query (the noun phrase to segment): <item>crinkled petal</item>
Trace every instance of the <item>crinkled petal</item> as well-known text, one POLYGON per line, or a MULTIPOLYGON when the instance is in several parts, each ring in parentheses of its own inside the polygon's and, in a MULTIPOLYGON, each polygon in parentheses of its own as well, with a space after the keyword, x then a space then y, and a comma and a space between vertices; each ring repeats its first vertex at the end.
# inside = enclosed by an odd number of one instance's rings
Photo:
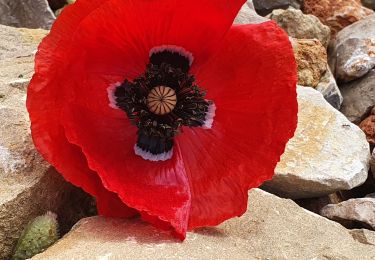
POLYGON ((99 177, 95 172, 88 168, 86 158, 82 153, 80 148, 68 142, 60 120, 60 116, 63 100, 59 94, 62 87, 59 85, 60 69, 64 67, 64 57, 71 40, 69 36, 76 28, 79 23, 89 14, 106 2, 105 0, 98 0, 96 1, 82 1, 76 6, 80 9, 68 7, 66 11, 62 14, 62 18, 55 23, 52 31, 43 41, 39 47, 38 55, 36 56, 35 73, 28 89, 27 107, 30 114, 32 135, 35 144, 38 150, 44 157, 48 161, 70 182, 82 188, 96 197, 99 211, 101 213, 110 216, 130 216, 135 214, 134 210, 130 209, 124 204, 120 204, 117 194, 111 192, 104 188, 99 177), (108 205, 114 205, 109 208, 108 205))
MULTIPOLYGON (((76 144, 82 148, 92 169, 98 172, 106 188, 117 193, 127 205, 140 211, 144 219, 160 227, 172 226, 180 237, 184 238, 186 230, 201 226, 215 225, 231 217, 241 215, 246 209, 248 189, 260 185, 263 181, 271 178, 276 164, 284 150, 286 143, 293 134, 296 126, 297 105, 296 100, 296 68, 291 46, 286 34, 272 22, 261 25, 253 26, 234 27, 226 38, 217 56, 205 66, 196 71, 198 82, 208 90, 208 98, 215 101, 217 109, 212 129, 184 128, 182 133, 177 137, 172 159, 165 162, 153 162, 147 161, 136 155, 132 149, 136 140, 136 127, 131 125, 122 112, 108 112, 104 118, 86 104, 92 103, 90 94, 75 100, 66 107, 63 120, 69 141, 76 144)), ((103 91, 96 103, 107 100, 103 91)), ((106 85, 99 77, 91 78, 95 82, 106 85)), ((89 79, 83 83, 85 88, 93 84, 89 79)))
POLYGON ((295 69, 290 45, 285 34, 273 24, 256 27, 234 27, 221 48, 221 43, 236 13, 244 1, 234 0, 204 1, 141 0, 137 1, 123 0, 94 1, 80 0, 65 11, 60 27, 56 25, 47 39, 42 44, 37 58, 36 73, 29 88, 28 106, 32 123, 33 138, 38 149, 67 179, 95 195, 95 184, 118 195, 99 196, 99 207, 104 215, 115 215, 112 206, 124 215, 132 213, 117 200, 118 196, 124 204, 139 211, 144 219, 160 227, 167 228, 172 227, 180 238, 184 238, 187 229, 201 226, 214 225, 232 216, 242 214, 246 207, 247 189, 256 186, 271 176, 276 163, 295 127, 296 102, 295 97, 295 69), (193 71, 197 73, 199 84, 209 90, 208 98, 214 101, 217 109, 211 130, 187 129, 177 138, 173 158, 164 162, 149 162, 135 155, 133 148, 136 140, 136 127, 132 126, 123 112, 110 107, 107 92, 108 87, 125 79, 132 79, 144 72, 150 49, 161 45, 174 45, 183 47, 194 55, 193 71), (241 129, 234 127, 249 121, 254 117, 252 124, 241 129), (220 47, 219 55, 204 65, 220 47), (275 114, 276 105, 280 105, 280 118, 275 114), (61 144, 66 148, 64 156, 60 156, 61 144), (86 171, 81 170, 77 165, 85 165, 86 171), (281 83, 276 81, 276 75, 280 76, 281 83), (267 103, 263 111, 259 108, 267 103))
POLYGON ((189 228, 211 225, 216 225, 226 219, 243 214, 246 210, 248 189, 257 187, 263 182, 272 178, 276 164, 284 151, 287 141, 293 136, 297 122, 296 78, 296 66, 292 48, 286 33, 273 22, 268 22, 263 24, 253 25, 235 26, 230 31, 216 57, 204 66, 199 68, 195 71, 198 84, 207 90, 207 98, 213 100, 217 108, 212 128, 208 130, 195 128, 189 129, 184 129, 184 133, 178 136, 178 146, 183 157, 185 169, 190 183, 191 201, 191 210, 189 214, 189 228))
POLYGON ((70 108, 65 110, 63 120, 69 141, 80 146, 87 158, 90 168, 98 172, 105 187, 118 194, 125 204, 140 211, 143 216, 153 216, 158 218, 146 217, 145 220, 152 220, 155 225, 165 221, 176 230, 182 239, 187 229, 188 214, 190 205, 189 185, 186 178, 184 167, 182 163, 181 154, 175 153, 171 160, 164 162, 153 162, 145 160, 135 154, 133 148, 137 137, 136 133, 137 128, 130 125, 129 120, 123 116, 123 120, 119 120, 116 116, 98 117, 96 113, 82 106, 75 104, 70 104, 70 108))

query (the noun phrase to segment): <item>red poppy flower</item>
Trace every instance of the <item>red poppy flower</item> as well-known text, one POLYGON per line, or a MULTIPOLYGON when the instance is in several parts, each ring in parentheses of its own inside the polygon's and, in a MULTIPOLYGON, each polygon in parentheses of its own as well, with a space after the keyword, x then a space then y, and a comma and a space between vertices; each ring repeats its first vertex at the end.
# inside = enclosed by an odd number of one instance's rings
POLYGON ((229 218, 243 214, 246 210, 248 190, 271 178, 277 163, 296 127, 297 108, 296 97, 296 68, 293 52, 287 35, 273 22, 251 25, 232 26, 233 20, 245 0, 191 0, 187 1, 165 0, 79 0, 63 12, 39 47, 36 57, 35 73, 29 86, 27 105, 30 114, 33 139, 38 150, 69 181, 95 196, 100 214, 106 216, 127 217, 139 213, 143 219, 159 227, 172 229, 182 240, 188 230, 198 227, 216 225, 229 218))

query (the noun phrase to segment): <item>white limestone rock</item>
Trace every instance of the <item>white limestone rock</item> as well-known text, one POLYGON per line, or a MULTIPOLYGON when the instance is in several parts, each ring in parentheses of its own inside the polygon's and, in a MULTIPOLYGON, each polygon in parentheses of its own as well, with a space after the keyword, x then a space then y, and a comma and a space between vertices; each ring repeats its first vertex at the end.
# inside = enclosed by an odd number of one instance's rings
POLYGON ((202 228, 187 234, 186 240, 182 242, 172 238, 169 234, 154 228, 150 225, 137 219, 130 219, 126 220, 95 217, 83 219, 65 237, 41 254, 34 256, 31 260, 62 260, 76 258, 83 259, 183 259, 305 259, 354 259, 369 260, 375 258, 375 247, 371 245, 357 241, 352 236, 343 226, 303 209, 290 200, 282 199, 258 189, 253 189, 249 194, 248 210, 242 217, 229 220, 214 228, 202 228))
POLYGON ((294 199, 303 198, 318 197, 330 194, 340 190, 349 190, 364 183, 367 179, 370 159, 370 149, 365 136, 359 127, 349 122, 345 116, 335 109, 325 101, 321 93, 311 88, 302 87, 298 87, 298 102, 299 106, 298 125, 295 135, 289 142, 283 155, 275 170, 275 175, 273 179, 265 183, 263 187, 267 190, 278 195, 294 199))

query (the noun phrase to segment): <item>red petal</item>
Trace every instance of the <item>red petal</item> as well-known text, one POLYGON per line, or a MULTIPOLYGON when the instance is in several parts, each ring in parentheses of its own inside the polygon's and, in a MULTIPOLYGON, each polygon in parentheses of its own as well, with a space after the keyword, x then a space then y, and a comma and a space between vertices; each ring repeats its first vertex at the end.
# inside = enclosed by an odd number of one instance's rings
MULTIPOLYGON (((69 140, 82 148, 88 159, 90 167, 98 172, 107 188, 119 194, 120 198, 129 206, 138 209, 146 220, 160 227, 167 228, 169 223, 180 236, 184 237, 187 227, 191 229, 200 226, 215 225, 228 218, 242 214, 246 209, 248 188, 259 186, 263 181, 271 178, 276 164, 285 147, 286 143, 293 134, 296 126, 296 69, 292 49, 286 34, 273 23, 267 23, 262 25, 235 27, 229 34, 218 56, 200 70, 197 76, 200 85, 206 87, 210 98, 214 100, 217 107, 217 113, 212 130, 194 129, 185 128, 182 134, 178 136, 173 158, 165 162, 148 162, 134 154, 133 147, 136 140, 136 128, 130 125, 124 114, 109 110, 103 118, 96 110, 96 104, 92 104, 94 108, 88 106, 92 95, 83 96, 68 106, 64 114, 64 122, 69 140)), ((97 104, 107 101, 103 90, 101 95, 95 95, 97 104)), ((97 77, 92 80, 104 88, 106 82, 97 77)), ((86 88, 93 84, 89 79, 81 87, 86 88)))
POLYGON ((86 58, 85 67, 87 71, 98 73, 114 75, 120 75, 124 78, 134 79, 138 72, 143 72, 148 60, 150 50, 155 47, 165 45, 174 45, 182 47, 193 54, 195 60, 194 64, 198 65, 207 60, 217 48, 221 40, 229 29, 235 17, 245 0, 191 0, 187 1, 165 0, 140 0, 136 1, 124 0, 110 0, 81 22, 77 31, 73 36, 75 45, 72 47, 74 60, 86 58))
POLYGON ((297 81, 295 60, 290 42, 285 32, 272 22, 255 25, 236 26, 231 29, 216 57, 196 72, 197 84, 207 89, 207 98, 213 100, 217 108, 212 130, 195 129, 186 129, 178 138, 178 145, 183 156, 192 196, 191 208, 189 222, 189 229, 199 226, 216 225, 230 217, 241 215, 246 211, 247 193, 249 188, 257 187, 264 181, 272 178, 276 164, 284 151, 286 143, 293 135, 296 127, 297 117, 296 85, 297 81))
POLYGON ((62 15, 63 18, 58 20, 55 24, 52 31, 43 41, 39 47, 39 51, 36 58, 35 74, 29 86, 28 90, 27 107, 30 115, 32 135, 35 144, 40 153, 69 181, 82 188, 96 197, 100 213, 104 213, 111 216, 127 216, 134 215, 135 211, 130 209, 123 204, 118 204, 119 198, 115 193, 110 192, 104 188, 98 175, 93 171, 88 168, 86 158, 82 153, 80 148, 68 142, 65 136, 64 130, 60 123, 60 109, 64 100, 60 99, 58 94, 60 89, 58 78, 61 73, 60 69, 64 64, 64 55, 67 50, 71 38, 69 37, 83 18, 97 8, 106 1, 101 0, 91 1, 81 1, 77 6, 80 10, 69 7, 62 15), (107 205, 113 205, 110 209, 107 205))
POLYGON ((76 104, 70 104, 64 114, 64 121, 67 135, 70 141, 79 145, 87 157, 90 168, 98 172, 101 177, 105 187, 112 191, 116 192, 126 205, 139 210, 146 219, 158 226, 166 226, 164 222, 170 223, 178 233, 184 236, 187 229, 188 217, 190 202, 189 186, 186 177, 180 153, 175 152, 173 159, 163 162, 149 162, 134 154, 133 147, 137 139, 136 127, 132 126, 124 114, 120 120, 117 115, 113 116, 100 117, 97 113, 76 104))
MULTIPOLYGON (((64 129, 70 142, 79 146, 87 158, 90 168, 98 172, 105 187, 109 190, 116 192, 126 205, 138 209, 144 218, 153 223, 165 227, 170 224, 180 236, 184 238, 187 228, 215 224, 231 216, 241 214, 246 206, 247 189, 268 178, 295 126, 295 93, 291 89, 296 72, 291 73, 289 66, 295 63, 290 59, 291 49, 287 37, 274 27, 253 29, 233 29, 215 63, 211 62, 212 69, 202 69, 198 75, 199 83, 210 90, 209 97, 214 98, 218 110, 213 130, 187 130, 179 137, 172 160, 157 163, 144 160, 134 154, 133 147, 136 137, 136 129, 131 126, 123 113, 109 108, 105 89, 112 83, 125 78, 133 78, 143 71, 150 48, 166 44, 179 45, 192 52, 196 59, 195 68, 204 62, 217 47, 243 1, 208 1, 174 1, 170 0, 152 1, 128 1, 122 0, 96 1, 80 0, 65 12, 65 18, 55 26, 50 35, 42 44, 37 58, 36 73, 30 87, 28 102, 35 143, 44 156, 62 172, 67 179, 95 194, 100 194, 96 189, 96 184, 100 183, 93 171, 87 171, 85 159, 80 149, 68 143, 64 135, 64 129), (250 115, 257 116, 253 122, 255 126, 243 127, 256 136, 255 140, 247 141, 244 129, 231 128, 250 115), (277 91, 270 99, 253 80, 259 80, 271 94, 277 91), (285 73, 279 89, 275 83, 275 75, 285 73), (291 104, 280 108, 280 119, 276 116, 275 107, 287 101, 291 104), (254 104, 249 105, 249 101, 241 93, 254 95, 254 104), (223 88, 232 88, 238 92, 228 95, 223 88), (274 73, 269 80, 261 79, 260 74, 268 76, 270 72, 274 73), (253 113, 237 111, 244 108, 253 108, 253 113), (260 106, 265 104, 266 100, 270 100, 270 106, 260 110, 260 106), (287 53, 267 49, 266 47, 279 48, 287 53), (289 62, 283 69, 278 62, 289 62), (98 6, 100 1, 103 5, 96 9, 91 6, 98 6), (221 81, 211 78, 220 75, 221 81), (204 159, 204 167, 197 166, 204 159), (278 130, 273 123, 280 123, 278 130), (275 68, 279 68, 282 72, 275 72, 275 68), (235 103, 228 101, 229 95, 235 103), (250 93, 247 86, 254 88, 250 93), (267 162, 259 162, 260 157, 267 162), (282 56, 272 57, 276 53, 282 56), (266 57, 263 62, 261 54, 266 57), (185 143, 181 141, 190 137, 185 143), (253 68, 256 63, 258 70, 253 68)), ((113 205, 122 207, 116 197, 99 195, 99 206, 104 214, 113 215, 109 210, 113 205), (115 200, 105 208, 101 198, 115 200)))

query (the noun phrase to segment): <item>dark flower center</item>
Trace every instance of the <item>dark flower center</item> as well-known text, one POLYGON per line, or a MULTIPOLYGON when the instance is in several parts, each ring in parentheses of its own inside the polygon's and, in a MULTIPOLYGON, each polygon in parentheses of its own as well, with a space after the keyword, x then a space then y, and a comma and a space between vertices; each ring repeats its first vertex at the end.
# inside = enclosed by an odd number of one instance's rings
MULTIPOLYGON (((114 94, 117 107, 125 111, 132 123, 138 127, 138 137, 135 149, 140 153, 149 154, 149 157, 166 154, 172 151, 173 145, 173 138, 179 133, 182 126, 197 127, 202 127, 205 122, 209 107, 212 102, 205 100, 205 93, 195 83, 195 78, 188 73, 189 67, 189 60, 178 53, 168 51, 164 51, 151 55, 150 63, 147 67, 145 73, 132 81, 125 80, 120 86, 116 88, 114 94)), ((160 156, 162 161, 164 156, 160 156)))

